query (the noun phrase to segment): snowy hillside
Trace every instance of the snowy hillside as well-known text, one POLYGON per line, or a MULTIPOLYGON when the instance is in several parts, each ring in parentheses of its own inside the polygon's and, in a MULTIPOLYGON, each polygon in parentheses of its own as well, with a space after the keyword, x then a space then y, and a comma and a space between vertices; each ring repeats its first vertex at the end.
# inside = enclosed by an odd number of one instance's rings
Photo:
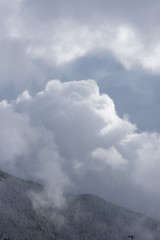
POLYGON ((68 239, 83 240, 83 239, 90 240, 88 239, 114 240, 129 239, 127 235, 135 234, 137 240, 159 239, 160 223, 159 221, 148 218, 143 215, 111 204, 96 196, 87 194, 72 196, 68 196, 67 207, 60 211, 55 210, 50 207, 44 209, 41 207, 38 211, 32 208, 33 206, 30 195, 31 192, 39 192, 43 189, 41 185, 28 181, 22 180, 0 171, 0 239, 27 240, 35 240, 68 239))

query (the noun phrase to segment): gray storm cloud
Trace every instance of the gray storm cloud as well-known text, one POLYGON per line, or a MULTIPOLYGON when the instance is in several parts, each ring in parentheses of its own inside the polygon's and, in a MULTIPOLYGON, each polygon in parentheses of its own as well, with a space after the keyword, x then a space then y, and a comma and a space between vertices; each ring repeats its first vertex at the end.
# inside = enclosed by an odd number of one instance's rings
MULTIPOLYGON (((53 80, 48 82, 44 90, 39 92, 35 96, 31 96, 27 90, 10 103, 3 101, 0 104, 0 132, 1 168, 11 173, 27 179, 32 179, 41 182, 45 185, 47 194, 56 206, 62 206, 64 199, 64 193, 69 192, 91 192, 104 197, 108 200, 143 211, 150 209, 159 195, 157 191, 159 182, 159 176, 160 164, 159 160, 160 146, 160 138, 159 134, 143 132, 139 133, 134 125, 125 118, 121 118, 117 115, 113 101, 107 94, 100 94, 98 84, 93 80, 88 80, 67 82, 63 83, 58 80, 53 80), (146 206, 141 210, 141 200, 142 196, 146 196, 146 206)), ((155 214, 157 210, 153 209, 149 214, 155 214)))
POLYGON ((48 70, 47 66, 52 68, 63 66, 91 53, 97 56, 102 52, 108 53, 128 70, 137 68, 157 74, 159 74, 159 51, 160 47, 159 42, 159 29, 158 10, 160 7, 159 1, 133 1, 98 1, 85 0, 85 7, 83 1, 79 2, 70 0, 68 1, 46 0, 35 1, 25 0, 13 0, 12 4, 7 0, 5 1, 1 0, 0 5, 1 34, 0 45, 1 49, 0 60, 1 64, 0 71, 0 81, 3 87, 3 92, 7 89, 9 91, 8 83, 14 85, 14 91, 19 93, 26 88, 33 90, 34 87, 38 89, 47 82, 43 80, 44 72, 41 70, 44 63, 45 67, 45 74, 48 70), (90 16, 88 18, 88 12, 90 12, 90 16))

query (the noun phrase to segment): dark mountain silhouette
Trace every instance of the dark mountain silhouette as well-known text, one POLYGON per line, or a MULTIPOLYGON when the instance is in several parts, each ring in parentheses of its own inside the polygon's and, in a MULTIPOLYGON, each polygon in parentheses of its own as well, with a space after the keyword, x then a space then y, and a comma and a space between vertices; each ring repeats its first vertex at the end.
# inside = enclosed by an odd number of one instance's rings
POLYGON ((67 198, 67 202, 66 207, 60 210, 54 209, 50 204, 44 208, 40 206, 36 209, 33 208, 31 197, 33 192, 36 194, 40 193, 44 188, 39 184, 19 179, 1 171, 0 172, 0 240, 10 239, 11 240, 47 240, 56 239, 60 240, 64 239, 87 240, 97 240, 95 239, 104 240, 122 240, 132 239, 128 237, 136 235, 136 240, 158 240, 160 232, 160 222, 151 218, 145 216, 141 214, 122 208, 107 202, 104 200, 96 196, 88 194, 74 195, 76 196, 68 195, 67 198))

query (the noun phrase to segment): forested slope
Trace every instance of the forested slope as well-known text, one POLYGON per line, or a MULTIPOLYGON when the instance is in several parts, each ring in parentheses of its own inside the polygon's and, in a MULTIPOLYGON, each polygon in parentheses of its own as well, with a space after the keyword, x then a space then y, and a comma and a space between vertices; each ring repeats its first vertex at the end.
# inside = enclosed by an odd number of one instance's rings
POLYGON ((32 240, 71 239, 80 240, 87 239, 115 240, 128 239, 128 234, 135 234, 137 240, 152 239, 159 240, 160 222, 147 217, 141 214, 116 206, 96 196, 88 194, 76 195, 77 196, 68 195, 67 200, 67 204, 65 208, 57 211, 50 206, 44 210, 42 206, 38 211, 34 209, 30 195, 31 191, 38 193, 42 191, 43 187, 36 183, 19 179, 1 171, 0 172, 0 239, 27 240, 32 240), (59 225, 59 220, 61 220, 59 225))

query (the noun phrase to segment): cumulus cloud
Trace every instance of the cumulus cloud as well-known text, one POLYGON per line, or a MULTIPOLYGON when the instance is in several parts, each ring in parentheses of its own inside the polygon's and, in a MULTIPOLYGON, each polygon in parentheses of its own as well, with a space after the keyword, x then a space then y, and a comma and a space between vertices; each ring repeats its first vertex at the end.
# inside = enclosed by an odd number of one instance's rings
POLYGON ((64 204, 64 193, 69 192, 91 192, 104 197, 108 200, 137 209, 141 210, 139 201, 144 194, 152 202, 146 201, 146 208, 142 210, 146 211, 153 205, 155 200, 159 194, 157 191, 159 182, 159 167, 160 138, 159 134, 143 132, 139 134, 135 126, 125 118, 121 118, 117 115, 113 101, 108 95, 99 93, 99 88, 97 84, 94 80, 87 80, 67 82, 63 83, 58 80, 53 80, 48 82, 44 90, 39 92, 33 97, 26 91, 15 100, 9 103, 5 101, 1 102, 0 107, 1 116, 0 123, 1 129, 0 134, 1 164, 1 168, 14 174, 41 182, 46 186, 47 197, 43 199, 44 206, 49 198, 55 206, 59 207, 64 204), (137 200, 132 202, 133 195, 137 200))
POLYGON ((156 116, 152 122, 148 121, 143 125, 143 116, 152 114, 156 115, 156 102, 155 97, 159 98, 159 93, 154 94, 157 90, 159 70, 159 22, 158 13, 159 5, 158 1, 127 1, 125 0, 121 1, 87 0, 84 5, 83 1, 79 2, 72 1, 42 0, 37 1, 21 0, 6 1, 2 0, 0 6, 0 100, 6 99, 10 100, 15 98, 27 89, 33 95, 44 88, 49 79, 59 78, 63 81, 92 78, 102 82, 100 91, 111 89, 111 95, 114 101, 118 98, 117 110, 121 113, 128 112, 131 116, 142 129, 155 129, 159 128, 159 117, 156 116), (148 98, 151 104, 149 112, 144 105, 148 103, 148 98), (134 107, 135 94, 138 102, 137 104, 140 109, 134 107), (133 112, 130 109, 126 103, 132 104, 133 112), (151 74, 146 78, 146 72, 151 74), (142 116, 142 108, 145 112, 142 116))
MULTIPOLYGON (((146 120, 151 125, 150 116, 154 107, 155 119, 158 119, 157 103, 159 98, 159 77, 153 82, 153 78, 160 73, 159 34, 159 2, 146 0, 141 2, 124 0, 120 1, 93 0, 79 1, 63 1, 41 0, 37 1, 25 0, 0 0, 0 97, 0 132, 1 168, 19 176, 39 181, 45 184, 48 194, 48 198, 53 200, 56 206, 64 204, 63 192, 92 192, 120 204, 143 210, 143 200, 145 195, 146 209, 151 205, 160 206, 156 200, 159 195, 157 191, 159 180, 159 134, 145 132, 139 133, 135 125, 126 118, 120 118, 116 112, 113 100, 106 94, 99 94, 113 82, 114 95, 120 107, 126 104, 133 116, 138 112, 135 118, 141 116, 141 123, 146 126, 146 120), (85 70, 89 72, 87 76, 103 81, 100 91, 98 86, 94 80, 83 81, 61 82, 57 80, 47 82, 50 79, 62 77, 62 81, 83 79, 85 70), (141 109, 137 111, 137 106, 141 105, 141 109), (143 116, 139 111, 143 110, 143 116), (100 64, 97 59, 101 59, 100 64), (132 111, 130 105, 132 101, 132 111)), ((156 120, 152 121, 153 128, 156 120)))
POLYGON ((127 160, 125 160, 115 148, 116 147, 112 147, 108 149, 106 149, 98 148, 92 152, 93 159, 94 158, 95 158, 99 160, 99 164, 102 168, 103 164, 105 167, 105 165, 109 165, 113 168, 118 168, 120 165, 120 167, 126 164, 127 164, 127 160))

